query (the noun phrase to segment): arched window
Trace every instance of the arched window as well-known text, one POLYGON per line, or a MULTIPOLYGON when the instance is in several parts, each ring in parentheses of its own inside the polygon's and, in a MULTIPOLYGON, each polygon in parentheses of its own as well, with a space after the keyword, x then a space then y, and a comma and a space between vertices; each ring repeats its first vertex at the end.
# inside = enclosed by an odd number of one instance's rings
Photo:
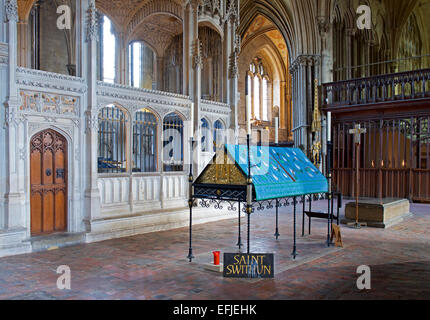
POLYGON ((153 172, 157 171, 157 118, 152 112, 147 109, 143 109, 135 113, 135 118, 133 124, 133 172, 153 172))
POLYGON ((100 110, 98 118, 99 124, 99 134, 98 157, 98 173, 119 173, 126 172, 127 168, 126 154, 127 128, 127 120, 124 112, 119 108, 114 105, 109 105, 100 110))
POLYGON ((169 172, 176 172, 183 171, 184 167, 184 129, 183 120, 175 113, 171 113, 164 118, 163 125, 163 157, 164 171, 169 172))
POLYGON ((263 114, 262 115, 262 119, 263 121, 267 121, 269 120, 268 111, 268 81, 266 77, 264 77, 262 81, 262 95, 263 93, 262 100, 262 110, 263 114))
POLYGON ((269 77, 265 73, 265 69, 262 64, 261 59, 256 58, 254 62, 250 64, 250 68, 248 72, 247 78, 249 93, 251 97, 252 109, 252 115, 254 120, 263 121, 269 121, 269 77))
POLYGON ((210 131, 209 122, 204 118, 202 118, 201 121, 201 132, 202 135, 201 140, 201 146, 202 152, 209 152, 210 148, 210 143, 209 139, 210 139, 209 135, 210 131))
POLYGON ((253 90, 253 104, 254 118, 258 120, 262 119, 261 118, 260 113, 261 102, 260 104, 260 79, 258 75, 255 75, 254 77, 253 90))
MULTIPOLYGON (((252 82, 253 84, 252 76, 253 78, 252 73, 248 73, 247 77, 247 81, 249 93, 249 96, 252 98, 253 95, 253 94, 252 87, 253 89, 252 82)), ((252 100, 251 98, 251 102, 252 100)))
POLYGON ((154 54, 152 50, 146 45, 142 42, 136 41, 129 44, 129 84, 134 87, 139 88, 153 89, 154 85, 154 74, 154 54))
POLYGON ((106 16, 102 16, 100 20, 101 24, 100 28, 101 34, 100 39, 101 37, 100 51, 101 49, 101 59, 102 63, 100 67, 100 79, 105 82, 110 83, 114 83, 115 79, 116 51, 116 39, 114 33, 113 25, 110 19, 106 16))
POLYGON ((130 86, 137 87, 141 87, 142 73, 141 75, 142 65, 143 51, 143 47, 141 42, 132 42, 129 46, 129 68, 130 86))
POLYGON ((217 120, 214 124, 214 151, 215 153, 217 149, 221 148, 222 144, 224 143, 224 139, 225 135, 223 123, 219 120, 217 120))

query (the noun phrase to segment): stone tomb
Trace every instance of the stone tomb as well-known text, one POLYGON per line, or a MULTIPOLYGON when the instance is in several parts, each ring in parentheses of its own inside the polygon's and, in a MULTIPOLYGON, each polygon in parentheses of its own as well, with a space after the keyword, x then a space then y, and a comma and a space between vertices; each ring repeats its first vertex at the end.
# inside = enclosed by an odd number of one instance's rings
MULTIPOLYGON (((358 206, 359 206, 359 222, 366 222, 368 227, 383 228, 388 228, 403 221, 407 217, 411 216, 409 199, 397 199, 389 198, 381 199, 369 198, 367 199, 360 199, 358 206)), ((355 201, 347 204, 345 210, 345 218, 340 223, 345 224, 356 221, 356 204, 355 201)))

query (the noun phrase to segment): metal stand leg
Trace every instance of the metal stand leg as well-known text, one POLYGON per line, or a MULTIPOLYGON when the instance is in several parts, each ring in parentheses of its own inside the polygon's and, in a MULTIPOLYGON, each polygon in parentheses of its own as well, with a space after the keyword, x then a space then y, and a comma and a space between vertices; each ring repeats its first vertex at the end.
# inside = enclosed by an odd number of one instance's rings
POLYGON ((275 236, 278 241, 279 235, 280 237, 279 230, 279 201, 280 200, 276 199, 276 227, 274 236, 275 236))
POLYGON ((332 227, 334 219, 334 193, 332 193, 331 198, 331 224, 330 228, 332 231, 332 227))
POLYGON ((296 237, 296 208, 297 206, 296 197, 293 198, 294 206, 294 238, 293 243, 294 243, 293 247, 293 251, 292 253, 293 259, 296 259, 297 254, 296 237))
POLYGON ((189 262, 192 262, 193 258, 194 260, 192 245, 192 216, 193 200, 191 200, 189 201, 190 213, 190 218, 189 235, 189 253, 187 258, 189 259, 189 262))
POLYGON ((238 205, 238 237, 238 241, 237 246, 239 247, 239 251, 243 245, 241 241, 241 204, 239 200, 238 205))
MULTIPOLYGON (((337 223, 338 227, 340 223, 340 204, 339 206, 340 202, 338 198, 337 209, 337 223)), ((338 197, 342 196, 340 194, 339 193, 338 197)))
MULTIPOLYGON (((313 218, 309 217, 309 223, 308 232, 310 236, 311 234, 311 219, 313 218)), ((311 194, 309 208, 309 212, 312 212, 312 196, 311 194)))
POLYGON ((305 210, 306 200, 306 196, 304 196, 303 201, 304 201, 303 204, 302 221, 302 237, 304 237, 305 233, 305 210))
POLYGON ((192 212, 194 203, 193 192, 193 158, 194 160, 193 155, 194 139, 192 137, 190 140, 190 163, 189 180, 188 178, 189 186, 189 200, 188 202, 190 211, 190 215, 189 236, 189 253, 187 259, 188 257, 190 264, 194 258, 193 254, 192 243, 192 212))
POLYGON ((250 254, 250 221, 251 213, 248 213, 248 224, 247 239, 247 253, 250 254))
POLYGON ((328 217, 328 227, 327 232, 328 230, 327 237, 327 246, 330 247, 330 241, 331 229, 330 231, 331 223, 331 204, 331 200, 330 193, 328 193, 328 213, 327 211, 328 217))

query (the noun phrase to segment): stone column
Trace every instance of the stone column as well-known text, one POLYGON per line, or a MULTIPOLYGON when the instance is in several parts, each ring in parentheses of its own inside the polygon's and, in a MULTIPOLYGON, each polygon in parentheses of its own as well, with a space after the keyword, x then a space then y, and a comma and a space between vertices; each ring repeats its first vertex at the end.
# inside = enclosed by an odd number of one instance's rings
POLYGON ((296 81, 295 66, 293 63, 290 67, 289 71, 291 76, 292 86, 291 84, 292 91, 291 96, 292 94, 292 118, 293 116, 292 122, 292 126, 291 130, 292 132, 294 142, 295 140, 295 131, 294 133, 296 122, 297 124, 297 116, 295 112, 296 100, 296 93, 295 95, 296 89, 296 81))
POLYGON ((17 33, 18 9, 16 0, 7 0, 5 4, 6 29, 7 33, 8 51, 8 72, 7 95, 5 106, 6 120, 6 158, 7 162, 6 169, 6 177, 7 181, 6 185, 5 220, 3 224, 6 230, 25 228, 25 217, 24 213, 25 197, 21 181, 24 177, 24 172, 20 172, 19 159, 19 145, 18 141, 22 140, 20 136, 20 123, 17 114, 19 105, 18 90, 16 83, 17 51, 17 33))
MULTIPOLYGON (((305 62, 306 73, 306 81, 307 89, 306 94, 307 92, 306 104, 307 108, 306 113, 306 124, 310 124, 312 120, 313 106, 313 102, 314 84, 312 71, 313 65, 314 62, 312 57, 308 57, 305 62)), ((312 136, 312 132, 308 132, 308 136, 312 136)), ((310 137, 309 142, 311 139, 310 137)))
POLYGON ((335 56, 333 40, 333 26, 326 17, 322 17, 319 21, 319 31, 321 39, 321 71, 319 79, 322 83, 327 83, 333 81, 333 57, 335 56))
POLYGON ((88 8, 83 8, 87 14, 86 27, 86 42, 87 56, 86 75, 88 87, 87 96, 87 101, 88 105, 85 113, 86 119, 86 134, 85 138, 86 148, 86 166, 87 177, 85 195, 85 209, 86 207, 85 218, 90 221, 100 215, 100 193, 98 187, 98 136, 98 111, 96 89, 97 91, 97 43, 99 35, 98 30, 95 4, 95 0, 88 0, 88 8))
MULTIPOLYGON (((4 207, 5 203, 6 185, 7 179, 6 168, 7 162, 6 151, 6 126, 0 126, 0 183, 0 230, 3 230, 5 227, 5 211, 4 207)), ((6 43, 6 23, 0 23, 0 42, 6 43)), ((7 68, 3 67, 0 67, 0 81, 2 84, 7 82, 8 79, 7 68)), ((4 22, 6 20, 4 14, 5 2, 4 0, 0 0, 0 21, 4 22)), ((5 85, 1 85, 0 88, 0 100, 5 102, 7 94, 7 89, 5 85)), ((8 53, 5 48, 0 50, 0 61, 6 63, 7 63, 7 57, 8 53)), ((4 113, 5 109, 3 105, 0 108, 0 119, 5 119, 5 115, 4 113)))
POLYGON ((292 99, 293 92, 292 89, 292 85, 293 81, 291 76, 288 75, 287 74, 287 78, 290 77, 289 78, 285 85, 286 85, 286 89, 287 95, 285 107, 286 111, 285 112, 287 116, 286 115, 287 127, 286 125, 288 136, 288 140, 291 141, 293 136, 292 135, 293 124, 292 99))
POLYGON ((157 60, 157 55, 156 57, 155 51, 153 55, 153 60, 152 64, 153 66, 152 83, 152 88, 153 90, 157 90, 158 80, 157 60))
POLYGON ((75 27, 76 37, 76 75, 79 77, 85 77, 86 63, 84 57, 86 57, 85 36, 85 30, 86 12, 84 8, 87 8, 87 4, 83 3, 83 1, 76 1, 76 10, 75 21, 76 29, 75 27))
POLYGON ((233 14, 230 18, 230 23, 232 27, 228 28, 230 32, 230 43, 228 47, 231 48, 230 58, 229 65, 229 73, 228 82, 229 86, 228 90, 229 92, 227 96, 229 99, 228 103, 230 104, 231 110, 230 129, 235 130, 235 142, 238 143, 239 132, 238 115, 238 78, 239 74, 238 65, 238 58, 240 53, 241 47, 241 40, 240 35, 237 34, 238 17, 233 14))
POLYGON ((297 147, 302 145, 308 153, 311 140, 311 133, 309 132, 310 122, 312 118, 313 105, 314 79, 319 77, 319 73, 320 57, 313 55, 300 55, 292 65, 293 85, 293 103, 294 121, 293 125, 294 129, 294 139, 297 147))
MULTIPOLYGON (((336 56, 336 52, 334 52, 334 45, 333 40, 334 30, 334 26, 328 22, 328 18, 324 18, 323 24, 320 28, 320 35, 322 40, 321 59, 320 75, 317 77, 321 84, 333 82, 334 80, 334 58, 332 58, 336 56)), ((322 135, 321 139, 322 145, 322 168, 326 169, 325 161, 327 154, 327 119, 323 114, 322 119, 322 135)))
POLYGON ((291 132, 293 140, 294 140, 294 131, 293 133, 295 122, 296 124, 296 116, 294 111, 295 101, 295 87, 296 89, 295 82, 295 74, 293 66, 290 66, 289 72, 291 76, 291 106, 290 111, 291 109, 290 118, 290 129, 289 131, 291 132))
POLYGON ((306 79, 306 59, 303 55, 299 59, 299 80, 298 87, 299 91, 298 93, 299 97, 300 119, 299 127, 300 145, 303 145, 305 151, 307 150, 306 127, 305 129, 306 123, 307 114, 306 91, 307 86, 306 79))
POLYGON ((22 21, 17 25, 18 29, 19 36, 18 39, 19 40, 18 47, 18 60, 17 64, 18 66, 27 68, 31 66, 30 63, 30 55, 31 47, 29 37, 29 26, 28 21, 22 21))
POLYGON ((194 33, 193 24, 193 13, 191 1, 189 1, 184 7, 183 32, 183 94, 186 95, 191 96, 191 90, 193 78, 192 57, 192 41, 194 38, 193 31, 194 33))
MULTIPOLYGON (((98 12, 97 14, 98 22, 99 34, 100 40, 98 46, 98 50, 97 54, 98 60, 98 74, 97 79, 101 81, 105 80, 104 79, 104 65, 103 60, 104 50, 103 46, 104 30, 104 16, 98 12)), ((116 40, 116 44, 117 46, 117 42, 116 40)))
POLYGON ((285 81, 281 81, 280 84, 280 91, 281 99, 279 109, 280 129, 288 129, 289 125, 288 124, 288 105, 287 100, 288 102, 287 82, 285 81))
POLYGON ((355 29, 347 29, 346 32, 346 50, 347 48, 346 55, 347 74, 346 75, 347 79, 345 79, 348 80, 352 79, 352 70, 353 56, 353 52, 352 43, 353 43, 352 39, 355 34, 355 29))
POLYGON ((157 56, 156 60, 157 78, 157 90, 161 91, 166 90, 166 91, 170 89, 164 85, 164 57, 157 56))
POLYGON ((128 66, 128 43, 126 43, 126 39, 124 33, 118 32, 116 35, 116 77, 115 82, 119 84, 125 85, 129 85, 128 66))
POLYGON ((225 103, 230 103, 230 74, 229 76, 230 66, 229 68, 232 51, 232 41, 231 37, 232 35, 232 31, 231 19, 227 19, 224 26, 224 30, 223 53, 223 82, 222 87, 223 93, 223 97, 222 101, 225 103))
POLYGON ((4 12, 6 0, 0 0, 0 21, 3 23, 0 23, 0 42, 6 42, 6 34, 5 36, 6 28, 6 23, 4 23, 6 20, 5 14, 4 12))
MULTIPOLYGON (((208 100, 212 100, 214 96, 214 81, 213 77, 214 77, 213 63, 213 59, 212 57, 208 57, 206 60, 206 63, 203 64, 207 66, 204 67, 207 68, 206 75, 207 75, 207 79, 201 79, 205 82, 205 86, 207 89, 207 94, 210 99, 208 100)), ((203 85, 202 83, 202 87, 204 87, 203 85)))
MULTIPOLYGON (((198 28, 198 22, 199 16, 198 7, 200 3, 200 0, 191 0, 192 20, 192 36, 193 34, 192 43, 192 69, 193 67, 192 95, 191 97, 194 103, 194 115, 193 124, 194 132, 199 132, 199 135, 195 135, 195 140, 199 142, 200 141, 201 121, 201 80, 202 60, 201 43, 199 39, 198 28)), ((194 151, 194 160, 197 165, 193 165, 194 171, 194 176, 196 177, 200 174, 201 152, 201 148, 198 143, 199 147, 194 151)))

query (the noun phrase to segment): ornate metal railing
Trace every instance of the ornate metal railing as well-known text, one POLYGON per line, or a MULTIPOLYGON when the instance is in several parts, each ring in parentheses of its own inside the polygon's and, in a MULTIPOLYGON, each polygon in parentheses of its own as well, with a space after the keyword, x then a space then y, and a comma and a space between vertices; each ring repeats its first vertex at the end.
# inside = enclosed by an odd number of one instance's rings
MULTIPOLYGON (((253 202, 252 207, 252 213, 261 213, 266 210, 270 210, 276 208, 276 205, 278 208, 287 207, 292 207, 299 204, 309 203, 313 201, 326 200, 328 199, 328 194, 324 193, 320 193, 316 194, 308 195, 303 196, 291 197, 253 202)), ((226 208, 229 211, 234 212, 238 212, 238 207, 242 213, 246 213, 246 202, 245 200, 237 202, 233 200, 224 200, 220 198, 196 198, 200 206, 204 208, 212 208, 216 210, 222 210, 226 208), (242 205, 239 207, 239 203, 242 205)))
POLYGON ((424 99, 430 99, 430 69, 422 69, 413 71, 375 76, 323 84, 322 88, 323 100, 323 108, 331 108, 353 106, 388 103, 424 99))

